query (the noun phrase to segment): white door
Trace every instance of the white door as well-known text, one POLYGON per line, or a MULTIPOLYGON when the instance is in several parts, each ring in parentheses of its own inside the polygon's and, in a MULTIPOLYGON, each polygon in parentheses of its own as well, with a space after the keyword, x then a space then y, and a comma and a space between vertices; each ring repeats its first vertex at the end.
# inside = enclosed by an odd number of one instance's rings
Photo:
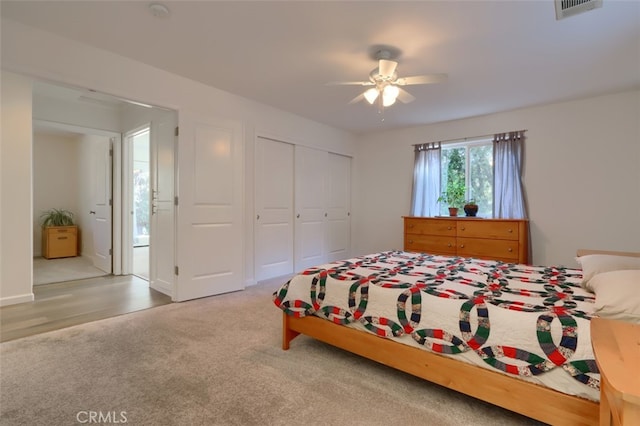
POLYGON ((255 252, 255 275, 257 281, 292 273, 293 269, 293 229, 294 145, 259 137, 256 141, 255 168, 255 252))
POLYGON ((174 300, 181 301, 244 289, 243 266, 243 186, 244 166, 242 125, 238 122, 198 116, 182 111, 179 116, 178 156, 177 255, 177 279, 173 296, 174 300))
POLYGON ((328 179, 327 172, 327 152, 297 145, 295 149, 295 272, 326 262, 325 243, 326 224, 328 213, 325 201, 325 179, 328 179))
POLYGON ((333 261, 350 257, 350 241, 351 223, 350 218, 351 158, 346 156, 329 153, 328 158, 327 176, 328 180, 327 197, 327 253, 328 261, 333 261))
POLYGON ((111 190, 111 154, 112 140, 108 138, 96 138, 91 143, 91 151, 93 170, 91 175, 92 183, 92 200, 90 213, 91 221, 91 228, 93 244, 93 251, 92 256, 94 266, 110 274, 112 271, 112 237, 111 239, 112 225, 111 190))
POLYGON ((150 287, 165 294, 172 296, 175 278, 175 197, 175 186, 174 182, 175 166, 174 162, 177 119, 175 111, 154 111, 153 120, 150 127, 151 219, 149 253, 149 283, 150 287))

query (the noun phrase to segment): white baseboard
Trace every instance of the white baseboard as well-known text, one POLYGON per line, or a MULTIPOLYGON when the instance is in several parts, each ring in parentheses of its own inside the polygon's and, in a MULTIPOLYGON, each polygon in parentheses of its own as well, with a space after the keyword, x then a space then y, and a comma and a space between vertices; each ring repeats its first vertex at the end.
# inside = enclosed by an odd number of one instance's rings
POLYGON ((34 295, 33 293, 30 293, 26 294, 0 298, 0 306, 5 306, 17 304, 21 303, 32 302, 34 299, 34 295))
POLYGON ((155 283, 150 285, 150 289, 151 288, 170 297, 172 297, 172 301, 173 300, 171 288, 168 287, 163 285, 159 285, 158 283, 155 283))

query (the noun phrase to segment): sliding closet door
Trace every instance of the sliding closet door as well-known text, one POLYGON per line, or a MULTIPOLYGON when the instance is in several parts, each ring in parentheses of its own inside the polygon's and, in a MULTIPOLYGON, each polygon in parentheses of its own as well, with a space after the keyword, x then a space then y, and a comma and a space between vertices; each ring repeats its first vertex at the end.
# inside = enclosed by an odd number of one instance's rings
POLYGON ((258 137, 256 141, 255 188, 255 273, 257 281, 292 273, 293 269, 293 201, 294 179, 294 145, 265 138, 258 137))
POLYGON ((328 155, 328 164, 326 176, 327 182, 327 224, 326 243, 327 261, 333 261, 350 257, 350 245, 351 223, 350 216, 351 190, 351 158, 346 156, 330 153, 328 155))
POLYGON ((325 193, 328 152, 300 146, 295 146, 295 270, 299 271, 326 262, 325 243, 326 222, 328 214, 325 201, 325 193))

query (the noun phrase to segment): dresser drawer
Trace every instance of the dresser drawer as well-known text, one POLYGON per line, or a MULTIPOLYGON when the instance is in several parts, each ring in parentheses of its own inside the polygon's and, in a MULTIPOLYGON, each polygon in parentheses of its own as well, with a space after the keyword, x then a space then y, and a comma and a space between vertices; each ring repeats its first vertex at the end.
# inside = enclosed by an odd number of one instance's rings
POLYGON ((77 227, 73 226, 67 226, 65 227, 51 227, 45 228, 44 232, 48 233, 48 238, 54 238, 72 235, 77 235, 77 227))
POLYGON ((65 257, 73 257, 78 255, 78 228, 75 226, 66 226, 64 227, 48 227, 43 229, 42 253, 43 257, 49 259, 65 257))
POLYGON ((495 259, 510 262, 519 260, 519 241, 469 238, 458 238, 457 240, 457 255, 464 257, 474 257, 488 259, 495 259))
POLYGON ((497 239, 512 240, 516 241, 520 239, 519 232, 519 222, 501 221, 466 220, 468 221, 458 221, 457 230, 457 236, 465 238, 482 238, 497 239))
POLYGON ((441 220, 435 219, 431 220, 409 219, 405 219, 405 233, 408 234, 436 235, 456 237, 456 222, 453 220, 441 220))
POLYGON ((455 237, 421 235, 407 234, 405 238, 405 250, 407 251, 420 252, 430 254, 446 254, 455 255, 456 251, 456 241, 455 237))
POLYGON ((412 217, 404 216, 404 247, 406 251, 453 256, 470 257, 514 263, 527 263, 529 258, 528 251, 528 221, 516 219, 498 219, 429 217, 412 217))

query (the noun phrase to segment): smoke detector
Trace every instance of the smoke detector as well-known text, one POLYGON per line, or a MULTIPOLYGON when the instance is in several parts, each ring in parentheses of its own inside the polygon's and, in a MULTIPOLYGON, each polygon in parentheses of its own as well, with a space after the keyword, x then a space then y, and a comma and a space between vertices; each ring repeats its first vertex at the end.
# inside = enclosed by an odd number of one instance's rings
POLYGON ((558 20, 562 19, 584 12, 597 8, 601 8, 603 0, 555 0, 556 18, 558 20))

